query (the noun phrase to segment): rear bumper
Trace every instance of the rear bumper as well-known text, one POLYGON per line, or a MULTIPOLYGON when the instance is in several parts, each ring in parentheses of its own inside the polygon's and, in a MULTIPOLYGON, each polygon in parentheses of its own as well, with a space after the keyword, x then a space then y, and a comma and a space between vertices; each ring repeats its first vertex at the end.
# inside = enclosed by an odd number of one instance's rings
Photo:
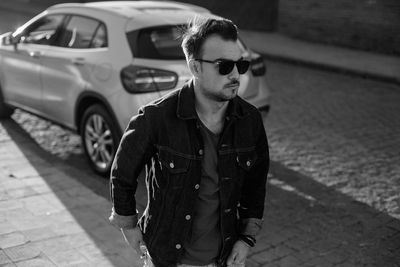
POLYGON ((265 78, 260 78, 260 81, 258 94, 255 95, 250 97, 244 97, 244 99, 256 107, 261 111, 266 111, 267 113, 270 109, 271 102, 271 98, 270 89, 265 80, 265 78))

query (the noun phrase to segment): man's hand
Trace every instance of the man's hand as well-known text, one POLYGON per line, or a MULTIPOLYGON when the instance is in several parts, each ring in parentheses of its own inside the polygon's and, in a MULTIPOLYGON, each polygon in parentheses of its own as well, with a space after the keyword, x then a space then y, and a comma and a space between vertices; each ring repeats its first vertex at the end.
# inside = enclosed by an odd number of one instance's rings
POLYGON ((142 249, 145 244, 144 245, 142 234, 139 228, 137 227, 136 227, 132 229, 125 229, 121 228, 121 231, 127 244, 131 246, 135 251, 136 253, 142 257, 146 253, 142 249))
POLYGON ((240 240, 238 240, 234 245, 230 255, 228 258, 227 263, 228 266, 244 266, 245 264, 246 259, 249 252, 250 247, 247 244, 240 240))

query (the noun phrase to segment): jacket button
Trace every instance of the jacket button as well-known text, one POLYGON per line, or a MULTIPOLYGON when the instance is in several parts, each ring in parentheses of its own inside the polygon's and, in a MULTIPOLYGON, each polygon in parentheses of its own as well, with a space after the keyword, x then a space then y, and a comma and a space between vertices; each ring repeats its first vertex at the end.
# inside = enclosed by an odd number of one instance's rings
POLYGON ((200 185, 198 184, 197 185, 196 183, 195 188, 197 191, 200 187, 200 185))
POLYGON ((178 249, 181 249, 181 245, 180 244, 176 244, 175 248, 176 246, 176 249, 180 250, 178 249))
POLYGON ((172 162, 169 164, 170 168, 174 168, 174 163, 172 162))
POLYGON ((199 155, 203 155, 203 150, 201 148, 198 152, 199 155))
POLYGON ((229 236, 227 237, 226 237, 224 241, 225 241, 225 242, 230 240, 232 238, 229 236))
POLYGON ((249 168, 251 164, 251 162, 249 161, 247 161, 246 164, 249 168))
POLYGON ((223 177, 223 180, 227 181, 231 179, 230 177, 223 177))
POLYGON ((231 211, 230 207, 229 209, 225 209, 224 211, 225 213, 229 213, 231 211))
POLYGON ((190 215, 186 215, 185 218, 186 220, 190 220, 191 218, 191 216, 190 215))

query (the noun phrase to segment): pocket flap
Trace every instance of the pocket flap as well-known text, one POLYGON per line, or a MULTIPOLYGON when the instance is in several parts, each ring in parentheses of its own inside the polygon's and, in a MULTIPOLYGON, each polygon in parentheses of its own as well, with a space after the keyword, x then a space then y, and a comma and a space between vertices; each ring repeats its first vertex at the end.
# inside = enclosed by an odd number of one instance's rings
POLYGON ((258 157, 256 152, 254 151, 250 151, 248 152, 238 152, 237 155, 236 161, 238 162, 239 166, 248 171, 249 170, 253 167, 256 162, 258 157))
POLYGON ((184 157, 173 152, 169 150, 163 149, 160 148, 159 153, 159 159, 163 167, 166 167, 170 172, 175 174, 187 172, 187 171, 189 167, 190 159, 184 157))

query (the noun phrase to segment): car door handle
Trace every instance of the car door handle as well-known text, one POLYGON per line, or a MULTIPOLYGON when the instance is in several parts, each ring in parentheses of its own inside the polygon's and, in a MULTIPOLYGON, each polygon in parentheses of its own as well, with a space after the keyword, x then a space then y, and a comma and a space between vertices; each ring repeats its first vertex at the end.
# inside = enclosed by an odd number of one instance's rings
POLYGON ((70 61, 75 65, 84 65, 85 63, 85 59, 83 58, 75 58, 70 61))
POLYGON ((31 57, 37 58, 41 56, 42 54, 42 52, 38 51, 30 51, 29 54, 31 57))

